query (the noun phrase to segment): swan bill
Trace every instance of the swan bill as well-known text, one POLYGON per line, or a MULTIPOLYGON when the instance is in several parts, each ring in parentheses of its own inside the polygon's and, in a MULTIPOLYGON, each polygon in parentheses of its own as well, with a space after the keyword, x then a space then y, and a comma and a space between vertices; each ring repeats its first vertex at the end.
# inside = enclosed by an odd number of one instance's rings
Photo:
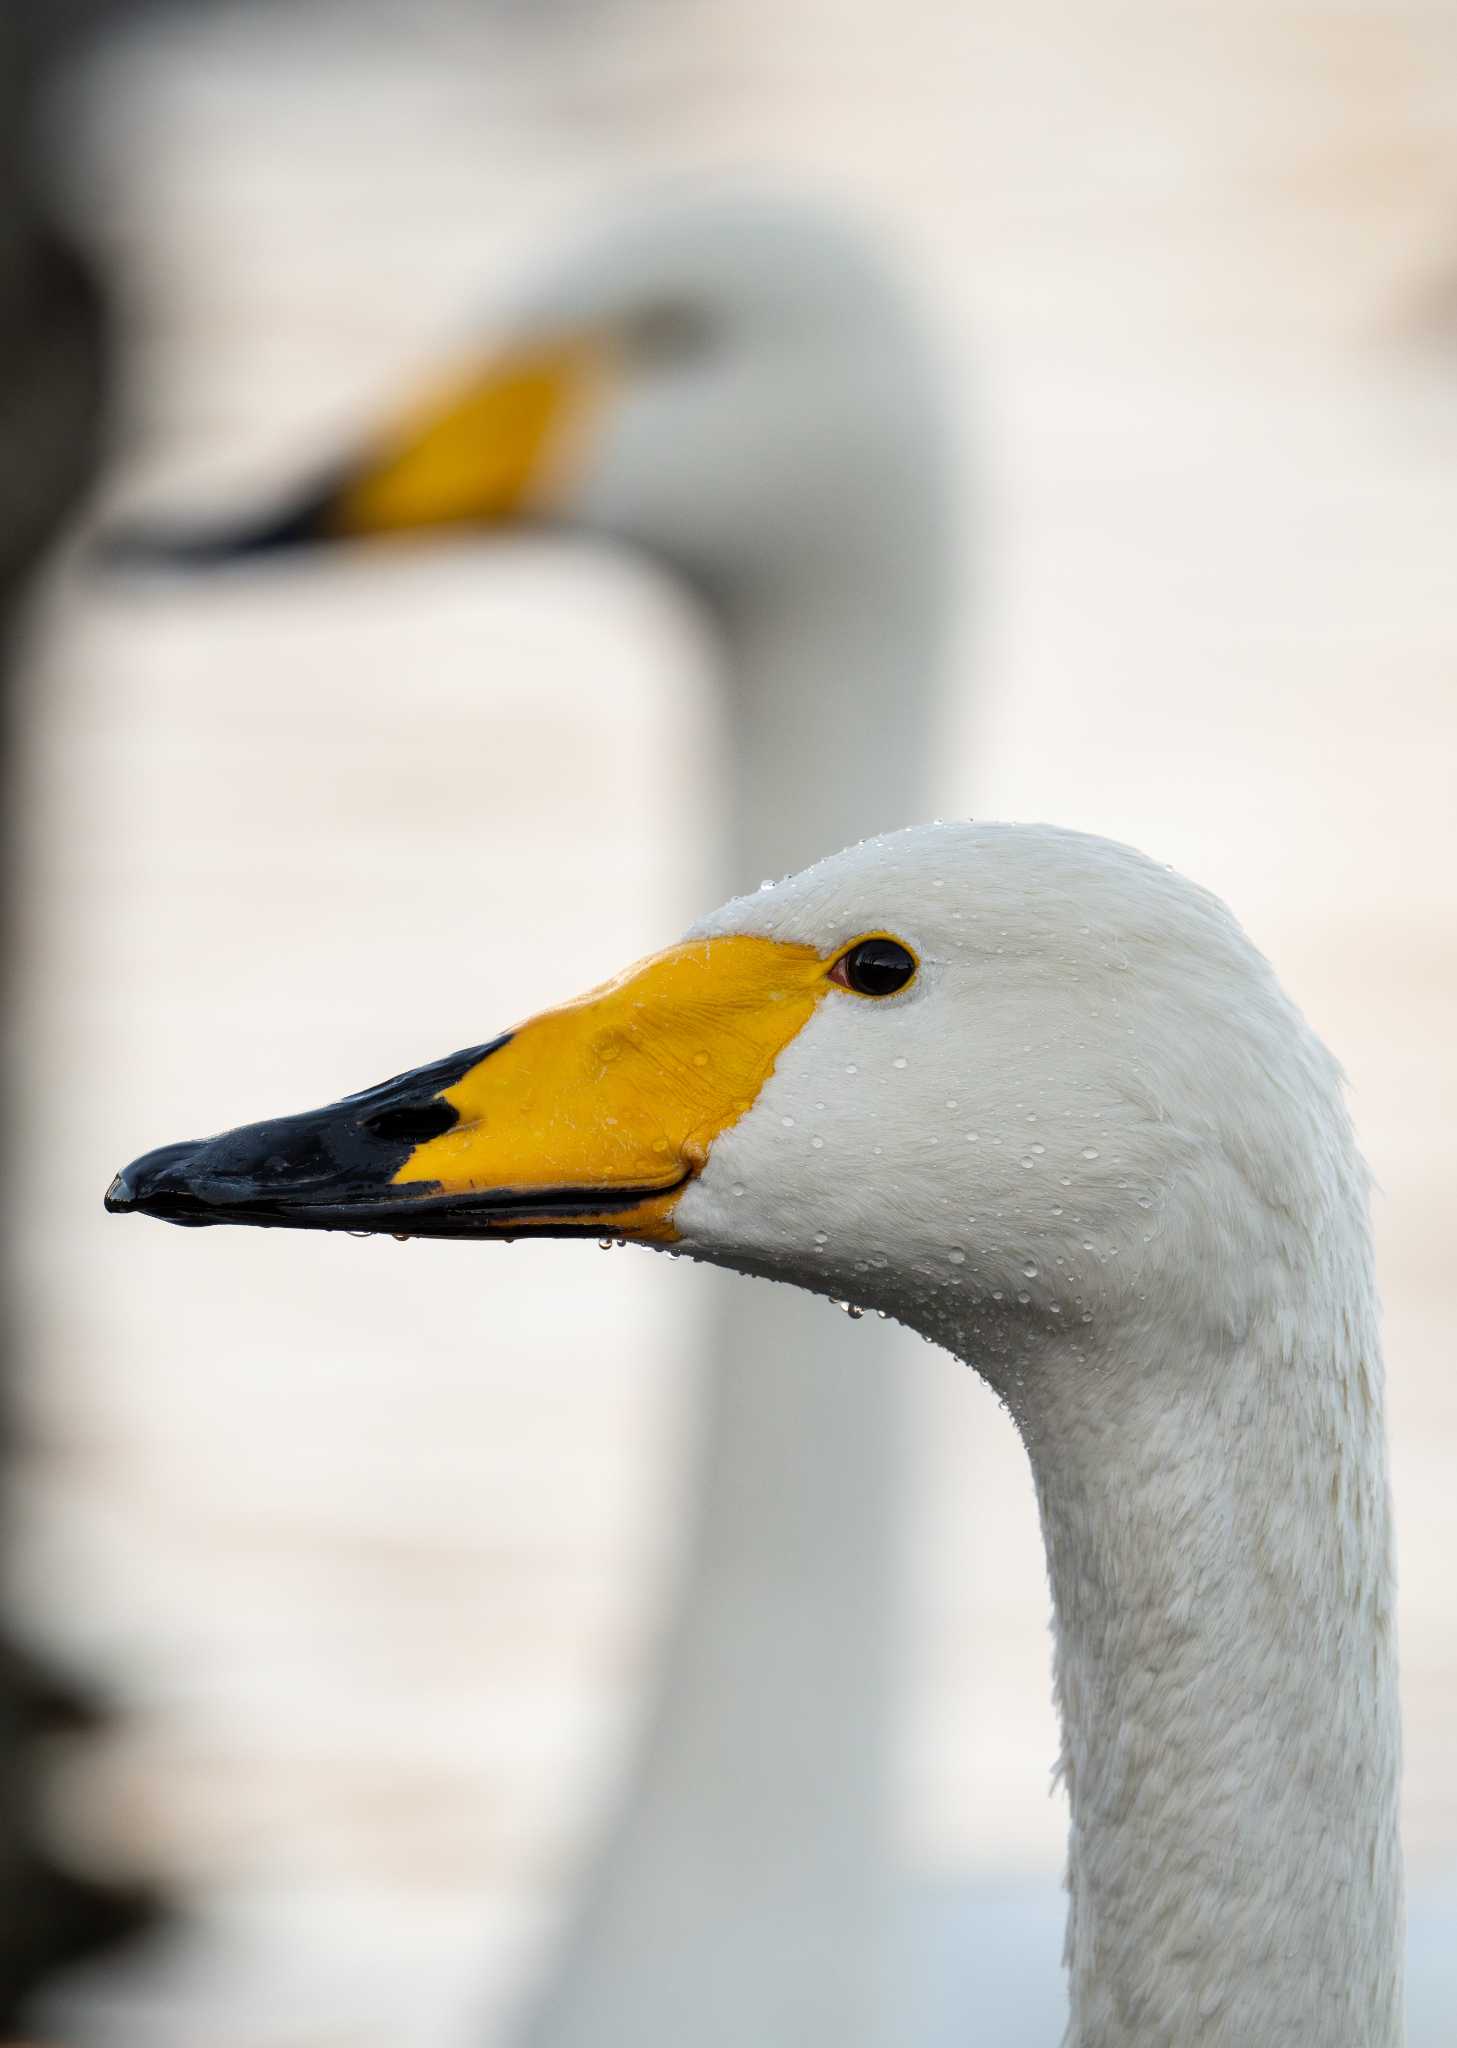
POLYGON ((282 509, 250 524, 210 531, 139 523, 104 536, 99 547, 104 560, 120 567, 153 563, 183 567, 219 565, 321 543, 455 528, 488 527, 548 516, 584 427, 613 376, 618 351, 602 337, 588 334, 528 342, 445 384, 378 433, 356 457, 340 465, 282 509))
POLYGON ((778 1059, 828 991, 833 960, 806 946, 743 934, 685 943, 644 961, 606 985, 513 1031, 316 1111, 247 1125, 210 1139, 166 1146, 143 1156, 117 1175, 105 1199, 111 1213, 142 1213, 187 1227, 232 1224, 450 1237, 617 1235, 663 1244, 676 1241, 672 1212, 685 1187, 703 1169, 715 1138, 749 1111, 778 1059))

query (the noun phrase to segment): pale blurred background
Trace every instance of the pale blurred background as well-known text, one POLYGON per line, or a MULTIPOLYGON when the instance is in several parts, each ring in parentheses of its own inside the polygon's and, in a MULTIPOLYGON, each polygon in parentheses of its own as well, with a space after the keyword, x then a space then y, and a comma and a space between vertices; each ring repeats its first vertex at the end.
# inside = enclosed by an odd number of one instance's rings
MULTIPOLYGON (((223 2048, 506 2042, 612 1795, 651 1673, 677 1550, 695 1388, 683 1370, 708 1283, 685 1265, 564 1245, 485 1247, 123 1227, 100 1210, 113 1169, 151 1144, 326 1099, 494 1031, 664 942, 707 905, 708 825, 724 731, 714 644, 685 598, 642 566, 578 544, 461 542, 391 555, 337 552, 204 583, 106 581, 63 552, 27 635, 17 1174, 28 1430, 13 1597, 32 1636, 115 1690, 126 1719, 59 1778, 57 1827, 82 1862, 159 1880, 185 1912, 139 1959, 71 1994, 78 2039, 223 2048)), ((125 382, 108 505, 256 502, 495 320, 595 215, 671 185, 726 176, 827 202, 893 254, 933 330, 961 404, 968 504, 961 648, 939 748, 935 811, 1054 819, 1134 842, 1226 895, 1344 1063, 1377 1181, 1401 1560, 1415 2048, 1457 2030, 1457 1401, 1445 1312, 1457 1206, 1457 931, 1452 784, 1457 697, 1457 15, 1442 5, 931 4, 931 0, 716 0, 534 8, 299 0, 159 15, 104 44, 52 109, 52 165, 118 292, 125 382)), ((930 1348, 912 1352, 916 1487, 897 1781, 900 1852, 932 1960, 911 2047, 957 2038, 1056 2043, 1061 1852, 1041 1548, 1020 1446, 980 1382, 930 1348)))

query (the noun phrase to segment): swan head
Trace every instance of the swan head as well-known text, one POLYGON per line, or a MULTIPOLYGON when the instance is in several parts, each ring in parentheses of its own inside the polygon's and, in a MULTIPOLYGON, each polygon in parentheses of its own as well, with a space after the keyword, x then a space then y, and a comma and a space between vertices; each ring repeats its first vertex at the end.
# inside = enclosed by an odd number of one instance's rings
POLYGON ((520 304, 500 343, 378 431, 281 509, 245 527, 211 533, 139 528, 116 535, 109 550, 121 559, 216 562, 329 540, 532 525, 584 531, 649 552, 728 607, 759 582, 805 571, 806 559, 828 551, 841 559, 907 503, 936 500, 945 463, 942 414, 920 337, 878 257, 828 215, 775 200, 722 196, 657 206, 592 236, 555 266, 520 304))
POLYGON ((318 1111, 151 1153, 116 1177, 107 1206, 189 1224, 243 1223, 488 1238, 536 1233, 633 1239, 882 1310, 995 1371, 1041 1338, 1080 1351, 1139 1318, 1235 1333, 1266 1307, 1273 1279, 1318 1252, 1329 1203, 1360 1187, 1332 1064, 1227 911, 1210 895, 1122 845, 1049 827, 959 823, 917 828, 869 841, 722 908, 673 947, 586 996, 488 1042, 318 1111))

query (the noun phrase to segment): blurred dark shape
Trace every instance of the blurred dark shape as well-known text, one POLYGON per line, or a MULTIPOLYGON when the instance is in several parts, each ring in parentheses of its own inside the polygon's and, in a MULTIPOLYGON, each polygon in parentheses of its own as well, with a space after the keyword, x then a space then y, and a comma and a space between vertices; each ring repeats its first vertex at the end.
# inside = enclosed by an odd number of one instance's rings
POLYGON ((333 493, 332 487, 306 497, 258 524, 204 531, 158 525, 125 526, 103 532, 96 540, 92 549, 100 566, 124 570, 208 568, 280 553, 330 539, 327 516, 333 493))
MULTIPOLYGON (((17 767, 12 739, 17 637, 28 580, 90 481, 98 459, 107 397, 108 325, 104 293, 87 259, 53 216, 35 146, 35 111, 45 82, 77 32, 109 11, 100 5, 12 2, 0 12, 0 706, 0 795, 9 833, 15 831, 17 767)), ((42 1760, 56 1741, 92 1735, 110 1719, 106 1705, 32 1659, 0 1633, 0 2033, 16 2033, 31 1996, 53 1973, 140 1932, 158 1917, 158 1903, 142 1889, 110 1886, 58 1865, 44 1837, 42 1760)), ((9 1403, 17 1338, 8 1316, 0 1328, 0 1454, 7 1466, 22 1435, 9 1403)), ((5 843, 4 883, 0 885, 0 970, 10 997, 13 840, 5 843)))

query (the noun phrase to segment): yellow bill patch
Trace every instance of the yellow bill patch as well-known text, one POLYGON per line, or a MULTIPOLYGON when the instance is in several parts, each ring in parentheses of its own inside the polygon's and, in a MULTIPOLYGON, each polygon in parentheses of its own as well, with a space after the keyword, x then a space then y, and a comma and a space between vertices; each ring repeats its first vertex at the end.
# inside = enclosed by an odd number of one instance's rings
POLYGON ((576 432, 611 376, 612 352, 594 337, 524 348, 500 359, 482 374, 464 379, 416 409, 387 434, 341 491, 330 522, 341 536, 360 535, 504 520, 548 496, 576 432))
POLYGON ((703 1167, 714 1139, 751 1108, 783 1049, 795 1038, 828 988, 828 962, 809 947, 737 935, 680 945, 641 963, 584 998, 531 1020, 444 1093, 460 1119, 450 1130, 417 1146, 395 1177, 395 1186, 428 1182, 447 1192, 602 1193, 602 1209, 578 1220, 618 1235, 671 1242, 673 1209, 689 1179, 703 1167))

